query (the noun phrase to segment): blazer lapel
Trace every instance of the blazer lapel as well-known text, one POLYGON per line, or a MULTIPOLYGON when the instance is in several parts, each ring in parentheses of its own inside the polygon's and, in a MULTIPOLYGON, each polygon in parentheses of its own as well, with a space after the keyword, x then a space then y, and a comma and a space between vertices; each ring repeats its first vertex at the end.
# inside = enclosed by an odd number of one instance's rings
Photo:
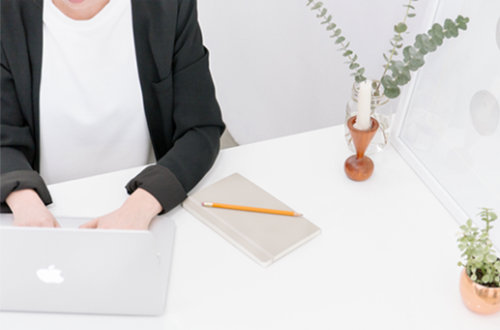
POLYGON ((146 118, 151 140, 157 160, 167 151, 163 121, 162 112, 154 89, 152 85, 164 79, 170 74, 173 52, 173 46, 175 38, 176 15, 177 11, 175 0, 152 1, 136 0, 132 0, 132 15, 136 56, 146 118))
POLYGON ((139 73, 140 75, 151 74, 152 82, 156 82, 165 78, 170 74, 174 40, 175 42, 177 7, 174 0, 156 1, 132 0, 133 22, 135 44, 139 73))

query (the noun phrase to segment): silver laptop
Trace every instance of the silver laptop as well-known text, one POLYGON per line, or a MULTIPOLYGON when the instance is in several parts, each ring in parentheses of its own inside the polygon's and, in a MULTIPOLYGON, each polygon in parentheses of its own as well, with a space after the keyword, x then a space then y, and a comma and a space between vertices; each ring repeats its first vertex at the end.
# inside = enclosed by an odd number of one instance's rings
POLYGON ((158 218, 153 221, 149 231, 77 229, 79 225, 91 219, 58 218, 62 228, 43 228, 13 227, 11 215, 0 215, 0 311, 18 311, 141 315, 159 315, 164 313, 175 231, 175 224, 171 219, 158 218))

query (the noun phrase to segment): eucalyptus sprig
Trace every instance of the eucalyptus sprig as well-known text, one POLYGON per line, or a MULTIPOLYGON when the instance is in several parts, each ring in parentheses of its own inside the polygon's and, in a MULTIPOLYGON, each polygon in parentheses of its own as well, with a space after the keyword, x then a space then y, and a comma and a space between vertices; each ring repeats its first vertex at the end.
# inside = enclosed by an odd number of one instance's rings
POLYGON ((407 84, 411 79, 411 71, 416 71, 422 67, 425 63, 424 56, 437 50, 437 48, 443 44, 444 39, 448 39, 458 37, 460 30, 466 30, 469 19, 459 15, 454 22, 452 19, 446 19, 443 26, 436 22, 427 33, 419 34, 415 37, 415 41, 413 45, 406 46, 403 50, 403 60, 390 60, 386 69, 380 81, 384 88, 384 95, 389 98, 395 98, 399 96, 401 91, 399 87, 407 84), (391 74, 386 74, 389 70, 391 74))
POLYGON ((462 236, 458 238, 458 247, 462 252, 461 256, 465 259, 465 263, 461 261, 457 263, 461 267, 465 267, 467 273, 471 280, 479 284, 490 287, 500 287, 500 261, 493 247, 493 244, 489 238, 489 232, 494 227, 490 224, 497 219, 497 215, 490 208, 483 208, 479 215, 482 221, 486 223, 485 228, 480 230, 474 226, 470 218, 465 224, 460 227, 462 231, 462 236))
MULTIPOLYGON (((413 5, 414 1, 415 2, 419 0, 409 0, 407 4, 402 6, 407 9, 406 10, 403 20, 394 26, 395 36, 391 39, 390 43, 392 47, 388 52, 383 54, 384 59, 386 62, 383 67, 384 67, 384 71, 381 77, 384 77, 389 69, 393 61, 394 56, 399 55, 398 49, 401 49, 403 46, 403 33, 408 33, 408 28, 407 23, 408 19, 416 16, 415 9, 413 5)), ((375 94, 379 96, 380 82, 376 88, 375 94)))
POLYGON ((331 33, 330 38, 335 39, 335 44, 339 45, 338 51, 341 51, 343 56, 347 58, 346 64, 349 64, 349 67, 356 82, 361 82, 366 80, 365 74, 365 68, 361 67, 358 61, 358 56, 350 47, 350 43, 342 33, 342 29, 333 21, 333 17, 324 6, 323 1, 307 0, 307 6, 311 6, 311 11, 318 11, 317 17, 321 20, 321 24, 326 26, 326 30, 331 33))
MULTIPOLYGON (((386 97, 391 99, 396 98, 400 95, 401 91, 400 87, 406 85, 411 79, 411 72, 420 69, 425 63, 424 56, 437 50, 437 48, 443 44, 444 39, 456 38, 459 34, 459 30, 466 30, 469 19, 459 15, 454 21, 450 19, 446 19, 443 25, 436 23, 432 27, 427 33, 420 34, 416 36, 414 44, 404 47, 404 40, 403 35, 408 32, 408 27, 407 23, 408 19, 416 16, 414 3, 419 0, 408 0, 408 3, 404 5, 406 11, 403 20, 394 26, 395 35, 390 42, 392 47, 388 52, 383 54, 385 61, 383 73, 379 83, 375 87, 374 95, 380 95, 380 85, 384 87, 383 93, 386 97), (403 58, 397 60, 393 57, 403 55, 403 58)), ((347 63, 357 83, 366 80, 365 73, 365 68, 360 65, 358 61, 358 56, 351 47, 346 37, 342 34, 342 30, 333 21, 333 17, 324 6, 323 1, 307 0, 307 6, 311 6, 311 10, 318 11, 317 17, 321 19, 321 24, 326 25, 326 30, 332 33, 330 37, 335 39, 335 43, 339 45, 339 50, 343 52, 342 55, 348 59, 347 63)))

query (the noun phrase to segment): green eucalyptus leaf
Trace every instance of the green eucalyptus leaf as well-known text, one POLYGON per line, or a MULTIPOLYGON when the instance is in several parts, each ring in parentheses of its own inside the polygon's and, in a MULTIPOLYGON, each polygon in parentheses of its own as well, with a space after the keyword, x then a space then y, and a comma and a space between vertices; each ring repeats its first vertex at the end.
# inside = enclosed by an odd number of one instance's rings
POLYGON ((402 22, 400 23, 398 23, 394 28, 395 32, 400 33, 402 33, 408 30, 406 29, 408 28, 406 24, 402 22))
POLYGON ((428 38, 424 40, 424 49, 428 52, 433 52, 437 50, 437 44, 432 39, 428 38))
POLYGON ((326 29, 329 31, 335 29, 337 25, 334 23, 332 23, 328 25, 326 29))
POLYGON ((451 37, 455 38, 458 37, 459 33, 459 30, 457 26, 449 30, 451 37))
POLYGON ((359 83, 366 80, 366 78, 362 76, 356 76, 355 79, 355 81, 359 83))
POLYGON ((425 35, 421 34, 418 34, 415 39, 414 46, 414 47, 418 49, 422 49, 424 47, 423 42, 423 36, 425 35))
POLYGON ((446 19, 445 22, 444 27, 446 31, 445 34, 445 36, 448 35, 451 37, 457 37, 459 34, 458 30, 458 26, 450 19, 446 19), (447 35, 446 33, 447 31, 448 33, 447 35))
POLYGON ((389 67, 390 70, 397 74, 398 73, 405 69, 405 64, 401 61, 392 61, 392 62, 389 67))
POLYGON ((392 88, 398 87, 397 86, 393 79, 389 75, 385 75, 381 80, 381 84, 383 85, 385 89, 392 88))
POLYGON ((392 99, 396 98, 400 95, 400 91, 399 87, 392 87, 394 88, 390 88, 384 89, 384 95, 388 98, 392 99))
POLYGON ((444 37, 443 28, 440 24, 436 23, 434 23, 430 31, 436 36, 440 37, 442 39, 444 37))
POLYGON ((425 63, 423 59, 412 58, 409 62, 408 65, 409 70, 414 71, 416 71, 424 65, 425 63))
POLYGON ((444 24, 444 28, 445 30, 449 30, 455 28, 456 28, 455 22, 449 18, 445 20, 444 24))
POLYGON ((403 55, 406 62, 410 60, 412 58, 416 56, 417 56, 418 51, 415 47, 411 46, 408 46, 403 49, 403 55))
POLYGON ((411 79, 411 74, 409 70, 410 69, 405 68, 400 72, 398 73, 396 78, 395 81, 397 85, 402 86, 407 84, 411 79))
POLYGON ((443 43, 443 38, 437 36, 433 36, 432 40, 435 45, 437 46, 441 46, 443 43))
POLYGON ((399 49, 402 48, 403 44, 401 43, 397 43, 393 41, 391 41, 391 45, 394 47, 399 49))
POLYGON ((353 70, 358 68, 359 67, 361 66, 357 63, 351 63, 349 67, 349 69, 353 70))
POLYGON ((444 33, 445 38, 449 39, 452 38, 452 35, 450 31, 449 30, 445 30, 444 33))
POLYGON ((317 17, 320 18, 324 17, 326 15, 327 11, 327 9, 323 8, 319 14, 317 14, 317 17))
POLYGON ((321 8, 323 6, 323 2, 318 2, 312 6, 311 9, 311 10, 315 10, 321 8))
POLYGON ((323 22, 320 23, 322 24, 326 24, 330 23, 333 17, 331 16, 333 15, 329 15, 323 22))

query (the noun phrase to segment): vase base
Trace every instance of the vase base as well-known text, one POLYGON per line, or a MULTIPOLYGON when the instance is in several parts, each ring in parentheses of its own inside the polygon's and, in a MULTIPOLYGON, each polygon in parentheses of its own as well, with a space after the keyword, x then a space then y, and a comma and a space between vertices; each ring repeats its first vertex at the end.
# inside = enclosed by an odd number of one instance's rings
POLYGON ((344 169, 346 174, 351 180, 356 181, 362 181, 366 180, 371 177, 374 169, 374 165, 372 160, 368 157, 364 156, 360 158, 358 158, 354 155, 348 158, 347 158, 344 165, 344 169))

